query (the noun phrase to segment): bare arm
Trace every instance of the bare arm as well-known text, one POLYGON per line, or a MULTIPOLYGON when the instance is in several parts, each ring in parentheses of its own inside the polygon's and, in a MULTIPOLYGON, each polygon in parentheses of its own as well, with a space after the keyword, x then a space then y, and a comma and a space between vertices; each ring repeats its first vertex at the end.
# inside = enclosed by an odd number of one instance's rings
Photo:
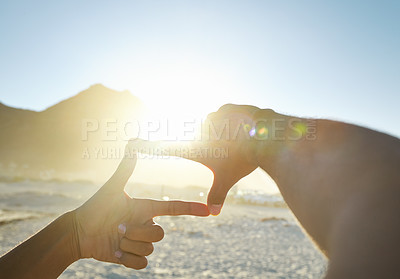
POLYGON ((71 264, 79 258, 76 239, 73 231, 74 217, 72 211, 61 216, 38 233, 27 240, 4 256, 0 258, 0 274, 6 278, 42 278, 46 272, 47 278, 56 278, 71 264))
MULTIPOLYGON (((282 119, 284 140, 266 140, 257 142, 257 159, 259 166, 269 173, 276 182, 285 200, 305 229, 330 259, 328 278, 372 278, 398 275, 396 254, 400 248, 400 224, 398 216, 400 209, 400 177, 399 173, 400 159, 400 142, 397 138, 365 128, 335 121, 323 120, 298 119, 273 113, 273 118, 282 119), (290 140, 291 130, 287 122, 295 120, 307 127, 311 125, 315 132, 314 136, 306 132, 298 140, 290 140)), ((260 110, 255 114, 255 118, 267 116, 271 119, 271 111, 260 110)))
POLYGON ((164 234, 163 229, 152 221, 152 217, 164 215, 186 215, 205 216, 209 215, 206 205, 192 202, 174 201, 161 201, 130 198, 124 190, 125 185, 132 173, 136 162, 136 155, 125 157, 114 174, 104 186, 82 206, 61 216, 35 235, 24 242, 0 258, 0 273, 2 278, 56 278, 72 263, 82 258, 92 258, 102 261, 125 265, 130 268, 139 269, 146 267, 147 263, 146 257, 153 252, 152 242, 160 241, 164 234))
MULTIPOLYGON (((341 211, 350 203, 354 205, 355 199, 380 198, 379 192, 390 192, 397 195, 399 188, 399 179, 398 168, 400 161, 400 141, 396 138, 361 127, 344 123, 326 120, 317 120, 303 119, 274 114, 276 119, 284 119, 281 125, 285 130, 280 131, 282 140, 270 139, 262 140, 257 143, 257 161, 259 166, 271 175, 276 182, 287 203, 307 230, 314 238, 324 251, 328 249, 327 240, 328 232, 341 211), (315 130, 314 134, 306 133, 300 138, 290 139, 291 134, 295 133, 287 122, 294 119, 294 123, 301 123, 306 127, 311 124, 315 130)), ((255 116, 256 118, 263 115, 262 109, 255 116)), ((394 194, 393 198, 399 198, 394 194)))
MULTIPOLYGON (((186 155, 181 156, 203 163, 213 171, 215 178, 208 197, 208 206, 212 214, 218 214, 223 204, 228 191, 237 181, 250 173, 259 166, 275 180, 285 200, 304 228, 330 260, 327 278, 378 278, 377 274, 394 276, 398 275, 396 265, 396 252, 400 250, 400 225, 398 215, 400 211, 400 142, 397 138, 361 127, 335 121, 306 119, 279 114, 271 110, 262 110, 252 106, 225 105, 216 112, 209 115, 207 119, 212 129, 203 130, 204 137, 201 142, 193 142, 190 148, 228 148, 229 154, 226 158, 215 158, 186 155)), ((169 151, 171 155, 180 155, 172 146, 169 151)), ((157 143, 141 143, 150 146, 157 143)))

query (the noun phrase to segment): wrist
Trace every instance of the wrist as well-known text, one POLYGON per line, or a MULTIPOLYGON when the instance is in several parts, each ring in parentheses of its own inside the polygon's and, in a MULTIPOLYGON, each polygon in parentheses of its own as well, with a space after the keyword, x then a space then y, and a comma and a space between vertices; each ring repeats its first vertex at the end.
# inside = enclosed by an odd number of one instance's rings
POLYGON ((253 115, 253 124, 254 130, 252 133, 252 138, 255 143, 255 160, 259 166, 265 170, 272 171, 277 167, 283 154, 303 148, 302 144, 306 141, 311 141, 316 139, 316 120, 312 119, 308 119, 290 116, 277 113, 270 109, 259 109, 253 115))
POLYGON ((286 126, 287 116, 276 113, 271 109, 259 109, 253 113, 252 117, 253 123, 252 128, 249 134, 251 138, 254 151, 253 154, 254 160, 259 167, 263 168, 264 163, 265 165, 266 158, 268 158, 268 162, 273 163, 272 161, 276 158, 282 148, 284 144, 285 139, 282 135, 283 126, 286 126))

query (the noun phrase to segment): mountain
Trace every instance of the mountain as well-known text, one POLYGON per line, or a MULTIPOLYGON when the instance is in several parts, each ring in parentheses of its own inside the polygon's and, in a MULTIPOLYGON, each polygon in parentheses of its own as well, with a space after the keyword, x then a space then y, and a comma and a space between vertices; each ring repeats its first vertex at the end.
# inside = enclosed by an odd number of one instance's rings
POLYGON ((114 91, 100 84, 96 84, 74 96, 39 112, 8 107, 0 102, 0 177, 19 177, 35 179, 90 179, 95 180, 102 179, 115 169, 115 166, 119 160, 127 139, 129 135, 125 135, 124 127, 131 122, 135 123, 140 118, 144 108, 140 100, 127 91, 114 91))

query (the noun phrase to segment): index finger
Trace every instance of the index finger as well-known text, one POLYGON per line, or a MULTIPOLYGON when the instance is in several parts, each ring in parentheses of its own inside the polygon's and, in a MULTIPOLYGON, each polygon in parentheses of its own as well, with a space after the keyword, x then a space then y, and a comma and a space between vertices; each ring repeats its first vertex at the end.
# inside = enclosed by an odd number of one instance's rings
POLYGON ((188 215, 204 217, 209 216, 209 211, 207 205, 200 203, 196 202, 174 201, 166 201, 148 200, 152 209, 152 217, 170 215, 168 216, 188 215))

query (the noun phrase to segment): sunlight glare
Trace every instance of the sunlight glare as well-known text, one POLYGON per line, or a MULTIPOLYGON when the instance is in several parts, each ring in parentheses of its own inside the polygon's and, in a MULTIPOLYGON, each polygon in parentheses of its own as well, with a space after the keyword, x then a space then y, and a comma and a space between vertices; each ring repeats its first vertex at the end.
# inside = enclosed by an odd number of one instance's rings
POLYGON ((199 63, 191 63, 184 61, 179 61, 175 64, 169 64, 165 66, 160 65, 156 68, 152 67, 143 68, 140 72, 132 73, 132 75, 137 76, 131 87, 135 89, 131 92, 141 98, 146 106, 147 112, 145 119, 155 122, 159 133, 153 133, 153 140, 161 140, 166 137, 168 141, 173 139, 184 140, 188 140, 205 119, 209 113, 215 111, 222 105, 230 101, 228 97, 237 90, 233 88, 233 83, 222 71, 206 65, 201 66, 199 63))

